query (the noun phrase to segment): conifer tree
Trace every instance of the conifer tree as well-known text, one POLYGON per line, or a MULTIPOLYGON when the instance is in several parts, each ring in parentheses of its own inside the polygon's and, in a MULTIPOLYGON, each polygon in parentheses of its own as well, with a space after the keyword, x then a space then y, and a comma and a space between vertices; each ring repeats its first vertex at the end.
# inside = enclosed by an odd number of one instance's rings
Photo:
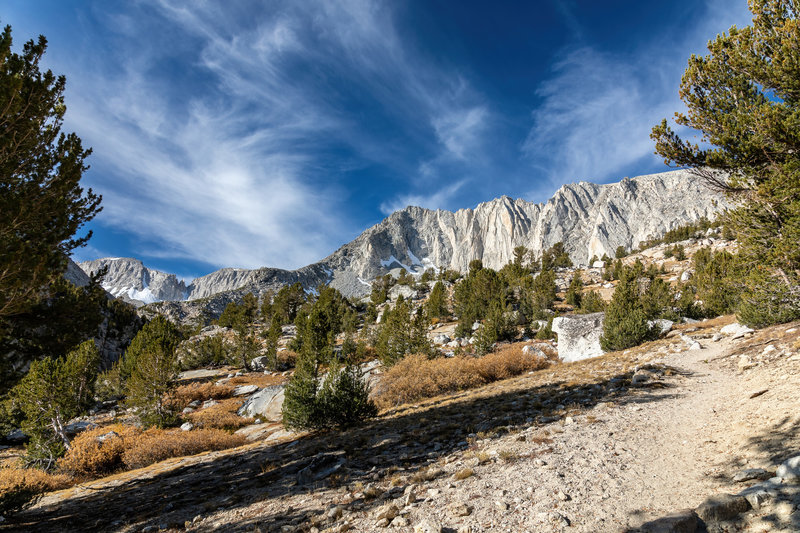
POLYGON ((31 438, 27 451, 28 459, 35 462, 42 462, 47 466, 69 449, 70 443, 66 433, 66 425, 69 420, 85 412, 91 405, 94 393, 94 387, 100 360, 99 353, 94 341, 90 340, 83 343, 64 358, 48 358, 32 362, 29 372, 12 391, 12 396, 21 410, 24 417, 22 428, 31 438))
POLYGON ((436 281, 426 303, 426 312, 431 319, 439 319, 449 315, 449 311, 447 305, 444 286, 441 281, 436 281))
POLYGON ((582 293, 583 285, 582 274, 581 270, 577 270, 574 274, 565 296, 566 303, 570 305, 574 308, 579 308, 581 304, 582 293))
POLYGON ((733 27, 708 43, 709 54, 703 57, 692 55, 681 82, 679 94, 689 113, 676 113, 677 125, 700 132, 704 143, 700 145, 684 140, 664 120, 654 128, 651 136, 656 142, 656 151, 667 163, 689 168, 714 188, 727 192, 738 205, 726 215, 726 226, 736 233, 744 268, 750 275, 744 277, 740 319, 760 325, 800 318, 800 206, 800 152, 798 148, 798 114, 800 110, 800 10, 795 0, 751 0, 748 5, 754 16, 752 25, 744 28, 733 27))
POLYGON ((42 289, 59 277, 66 267, 66 258, 72 250, 85 244, 91 236, 91 231, 82 237, 75 237, 76 232, 99 212, 101 198, 89 190, 84 192, 79 183, 83 173, 89 167, 84 163, 91 151, 83 148, 79 137, 73 133, 63 134, 61 129, 66 108, 64 102, 65 78, 40 69, 40 62, 47 48, 47 40, 42 36, 25 44, 21 54, 13 53, 11 27, 7 25, 0 36, 0 319, 8 318, 27 311, 36 302, 43 298, 42 289))
POLYGON ((133 340, 120 363, 120 373, 123 378, 127 404, 138 409, 140 417, 145 424, 162 427, 170 425, 177 420, 177 416, 166 396, 178 370, 176 348, 181 339, 179 330, 160 314, 144 326, 133 340))
POLYGON ((603 334, 600 339, 600 343, 603 350, 608 351, 620 350, 632 347, 642 343, 650 337, 652 331, 648 325, 648 318, 645 312, 640 297, 636 269, 623 267, 620 271, 620 280, 616 287, 611 301, 606 310, 603 334))

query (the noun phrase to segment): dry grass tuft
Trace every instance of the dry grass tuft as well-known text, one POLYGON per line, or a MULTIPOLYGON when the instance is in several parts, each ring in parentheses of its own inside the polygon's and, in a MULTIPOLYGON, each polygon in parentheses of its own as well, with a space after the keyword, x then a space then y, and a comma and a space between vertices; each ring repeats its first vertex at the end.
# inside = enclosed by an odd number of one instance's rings
POLYGON ((498 351, 479 358, 467 357, 441 358, 430 360, 424 355, 412 355, 403 359, 386 372, 381 383, 381 390, 375 399, 379 407, 386 408, 450 392, 474 388, 488 383, 509 378, 533 370, 544 368, 550 364, 549 360, 542 360, 534 355, 522 353, 522 345, 509 345, 498 351))
POLYGON ((95 478, 122 470, 143 467, 168 458, 191 455, 205 451, 218 450, 239 446, 246 442, 244 437, 230 434, 218 429, 203 429, 191 431, 152 429, 145 431, 133 426, 115 424, 83 432, 74 439, 70 450, 58 463, 59 468, 66 473, 70 473, 79 478, 95 478), (101 442, 98 437, 105 437, 101 442))
POLYGON ((463 480, 473 476, 475 471, 471 468, 464 468, 454 473, 453 478, 456 480, 463 480))
POLYGON ((191 422, 200 427, 233 430, 253 423, 253 418, 245 418, 235 414, 245 400, 238 398, 230 398, 212 406, 194 412, 187 415, 187 417, 191 422))
POLYGON ((86 431, 80 434, 72 441, 70 449, 66 455, 58 461, 59 468, 80 478, 88 477, 93 478, 112 473, 124 467, 122 457, 125 451, 142 432, 140 428, 119 424, 114 424, 109 426, 101 427, 86 431))
POLYGON ((194 401, 204 401, 210 399, 218 400, 231 397, 234 389, 233 385, 217 385, 214 383, 207 382, 203 383, 192 383, 180 386, 175 389, 172 394, 173 401, 181 408, 185 407, 190 403, 194 401))
POLYGON ((72 481, 69 476, 61 474, 52 474, 36 469, 27 469, 12 467, 0 468, 0 516, 20 509, 25 507, 37 499, 39 495, 45 492, 56 490, 69 486, 72 481))
POLYGON ((122 457, 125 466, 132 469, 139 468, 170 458, 191 455, 206 451, 221 450, 246 444, 246 440, 243 436, 231 434, 218 429, 205 429, 190 431, 150 429, 142 433, 124 453, 122 457))

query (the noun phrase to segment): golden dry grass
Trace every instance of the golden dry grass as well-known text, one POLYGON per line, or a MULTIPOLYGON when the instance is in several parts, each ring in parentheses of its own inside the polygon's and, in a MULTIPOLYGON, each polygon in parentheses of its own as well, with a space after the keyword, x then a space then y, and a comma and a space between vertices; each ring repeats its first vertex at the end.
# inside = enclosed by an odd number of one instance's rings
POLYGON ((233 430, 253 423, 253 418, 245 418, 235 414, 245 400, 238 398, 230 398, 221 401, 217 404, 189 414, 186 416, 191 422, 200 427, 207 428, 226 429, 233 430))
POLYGON ((209 399, 218 400, 228 398, 233 394, 234 386, 227 384, 223 385, 219 385, 209 382, 203 383, 192 383, 176 387, 172 393, 171 399, 181 408, 185 407, 190 403, 194 401, 205 401, 209 399))
POLYGON ((495 352, 479 358, 467 357, 441 358, 430 360, 423 355, 408 356, 395 365, 385 374, 381 383, 381 389, 375 399, 379 407, 386 408, 450 392, 475 388, 485 384, 509 378, 526 372, 543 368, 549 365, 550 361, 543 361, 535 356, 523 353, 521 344, 506 346, 495 352))
POLYGON ((203 429, 191 431, 151 429, 142 433, 123 454, 122 459, 126 467, 133 469, 143 467, 173 457, 192 455, 202 452, 230 448, 245 444, 246 440, 243 436, 231 434, 225 431, 217 429, 203 429))
POLYGON ((37 492, 46 492, 56 490, 67 487, 71 484, 72 480, 70 476, 62 473, 50 473, 34 468, 27 468, 7 467, 0 469, 0 495, 20 487, 29 488, 37 492))
POLYGON ((196 454, 205 451, 217 450, 239 446, 246 442, 244 438, 218 429, 201 429, 192 431, 168 430, 154 428, 144 431, 134 426, 116 424, 86 431, 74 439, 70 450, 57 464, 62 473, 74 475, 77 479, 96 478, 122 470, 143 467, 169 458, 196 454), (103 435, 108 436, 101 443, 97 438, 103 435))
POLYGON ((109 426, 101 427, 86 431, 75 437, 67 454, 58 461, 58 466, 62 471, 70 473, 81 478, 94 478, 112 473, 124 467, 122 457, 127 448, 131 446, 133 441, 141 434, 142 430, 134 426, 114 424, 109 426), (99 441, 97 437, 108 436, 103 441, 99 441))
POLYGON ((287 381, 287 377, 277 374, 249 373, 239 376, 235 376, 229 380, 228 384, 236 386, 241 385, 256 385, 262 388, 269 386, 283 383, 287 381))

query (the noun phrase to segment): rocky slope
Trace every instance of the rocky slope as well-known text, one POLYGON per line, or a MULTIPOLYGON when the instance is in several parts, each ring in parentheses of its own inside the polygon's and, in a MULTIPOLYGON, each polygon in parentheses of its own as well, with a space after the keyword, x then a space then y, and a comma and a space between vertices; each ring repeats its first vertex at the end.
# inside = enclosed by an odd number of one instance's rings
POLYGON ((111 267, 105 283, 111 292, 147 302, 204 298, 226 291, 263 293, 288 283, 301 282, 308 290, 326 282, 349 296, 360 296, 369 292, 371 280, 397 268, 419 273, 428 268, 467 270, 470 260, 481 259, 487 267, 498 269, 511 259, 516 246, 525 246, 537 255, 557 242, 563 241, 575 264, 586 264, 593 255, 613 254, 619 245, 629 249, 650 238, 659 236, 668 230, 706 217, 712 218, 728 205, 724 197, 707 189, 699 178, 686 171, 675 171, 633 178, 606 185, 582 182, 562 186, 548 202, 537 204, 505 196, 479 205, 474 209, 463 209, 455 212, 409 207, 396 212, 320 262, 294 271, 266 268, 253 270, 223 269, 194 280, 187 288, 173 276, 148 269, 137 260, 107 259, 80 264, 87 272, 98 265, 107 264, 111 267))

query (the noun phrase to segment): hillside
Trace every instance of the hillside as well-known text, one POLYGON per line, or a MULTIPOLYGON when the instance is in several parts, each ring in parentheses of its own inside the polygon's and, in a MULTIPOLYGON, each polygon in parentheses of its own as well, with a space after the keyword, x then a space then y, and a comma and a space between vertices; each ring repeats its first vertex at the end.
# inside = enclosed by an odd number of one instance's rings
MULTIPOLYGON (((702 345, 691 350, 679 334, 634 349, 572 364, 563 364, 471 391, 447 395, 386 411, 380 420, 350 432, 302 435, 166 462, 45 496, 37 505, 0 529, 26 528, 44 532, 77 529, 134 531, 144 528, 197 531, 383 531, 387 522, 402 531, 427 523, 455 531, 623 531, 686 508, 695 508, 713 494, 740 492, 758 480, 738 482, 736 476, 747 469, 764 468, 768 476, 785 459, 800 452, 795 390, 800 386, 799 324, 788 324, 736 339, 718 332, 731 318, 680 328, 680 333, 702 345)), ((747 526, 749 531, 796 531, 800 524, 797 485, 783 485, 757 509, 733 514, 726 530, 747 526)))

